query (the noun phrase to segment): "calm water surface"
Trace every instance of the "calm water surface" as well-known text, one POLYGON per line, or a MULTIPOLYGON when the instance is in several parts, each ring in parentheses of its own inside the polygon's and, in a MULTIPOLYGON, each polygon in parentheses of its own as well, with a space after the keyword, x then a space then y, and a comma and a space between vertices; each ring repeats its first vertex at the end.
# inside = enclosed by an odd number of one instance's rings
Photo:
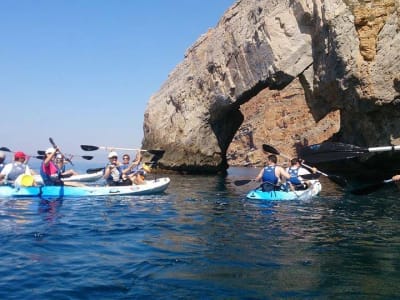
POLYGON ((244 199, 245 194, 254 184, 237 187, 231 183, 237 179, 245 179, 257 173, 256 169, 230 168, 228 177, 212 176, 170 176, 173 182, 163 195, 134 197, 110 197, 67 199, 52 202, 36 199, 0 199, 0 236, 1 242, 0 299, 261 299, 287 298, 292 299, 388 299, 399 298, 400 258, 400 216, 399 191, 393 186, 369 196, 346 196, 333 184, 322 178, 323 190, 320 196, 308 201, 264 202, 244 199))

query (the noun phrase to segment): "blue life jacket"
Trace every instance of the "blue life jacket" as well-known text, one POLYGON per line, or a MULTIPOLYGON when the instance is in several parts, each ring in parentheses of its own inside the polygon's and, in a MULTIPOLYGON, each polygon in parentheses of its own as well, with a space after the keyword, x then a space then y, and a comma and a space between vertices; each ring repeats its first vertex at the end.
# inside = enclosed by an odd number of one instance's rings
POLYGON ((19 162, 13 162, 11 171, 8 174, 6 180, 9 181, 15 181, 18 176, 25 173, 27 165, 26 167, 26 165, 19 162))
POLYGON ((290 176, 289 182, 293 184, 294 185, 298 185, 302 184, 302 182, 299 178, 298 176, 299 168, 294 168, 290 167, 288 170, 288 172, 290 176))
POLYGON ((267 182, 272 184, 275 185, 278 183, 278 178, 275 174, 275 166, 268 166, 264 168, 263 177, 262 175, 262 180, 263 182, 267 182))

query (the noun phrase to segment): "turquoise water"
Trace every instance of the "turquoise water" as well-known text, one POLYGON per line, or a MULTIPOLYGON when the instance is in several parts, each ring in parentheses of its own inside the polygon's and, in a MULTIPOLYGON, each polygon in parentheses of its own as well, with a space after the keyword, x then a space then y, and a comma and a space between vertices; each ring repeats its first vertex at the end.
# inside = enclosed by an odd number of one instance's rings
POLYGON ((138 197, 109 197, 70 199, 49 202, 37 199, 0 199, 0 278, 0 299, 274 299, 278 298, 301 299, 398 299, 398 281, 400 277, 399 191, 392 185, 380 192, 366 196, 347 196, 332 183, 322 178, 323 191, 319 197, 306 201, 266 202, 244 199, 245 193, 255 185, 235 186, 232 181, 252 177, 259 171, 255 169, 230 168, 228 176, 189 176, 173 175, 171 185, 164 194, 138 197))

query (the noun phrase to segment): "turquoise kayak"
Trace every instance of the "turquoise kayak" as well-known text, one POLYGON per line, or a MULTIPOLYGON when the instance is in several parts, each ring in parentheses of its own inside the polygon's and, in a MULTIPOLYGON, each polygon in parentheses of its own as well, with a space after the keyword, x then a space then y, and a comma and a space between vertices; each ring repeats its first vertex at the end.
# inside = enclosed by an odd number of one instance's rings
POLYGON ((87 186, 83 187, 61 186, 42 186, 22 187, 0 186, 0 197, 34 197, 51 198, 74 197, 99 196, 130 195, 144 195, 160 193, 166 190, 170 182, 170 178, 164 177, 166 178, 158 178, 154 180, 146 180, 144 184, 125 186, 87 186))
POLYGON ((293 191, 286 191, 282 190, 274 191, 264 192, 259 188, 253 190, 248 193, 246 197, 249 199, 253 199, 271 201, 294 200, 307 200, 319 194, 322 188, 321 183, 317 180, 311 180, 311 184, 309 188, 305 190, 293 191))

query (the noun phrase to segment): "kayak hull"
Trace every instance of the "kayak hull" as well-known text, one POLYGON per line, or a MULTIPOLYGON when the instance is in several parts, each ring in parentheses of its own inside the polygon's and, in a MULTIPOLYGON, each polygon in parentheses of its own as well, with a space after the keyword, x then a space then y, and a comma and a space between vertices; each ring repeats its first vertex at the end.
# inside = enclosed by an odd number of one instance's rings
POLYGON ((153 180, 146 180, 144 184, 139 185, 121 186, 91 186, 83 187, 61 186, 45 186, 23 187, 0 186, 0 197, 33 197, 52 198, 75 197, 100 196, 129 195, 144 195, 160 193, 166 190, 170 182, 170 178, 164 177, 166 178, 160 178, 153 180))
MULTIPOLYGON (((65 178, 61 179, 65 182, 94 182, 102 178, 103 176, 103 171, 100 171, 95 173, 89 174, 83 174, 75 175, 65 178)), ((41 176, 39 175, 34 175, 34 179, 37 185, 43 185, 43 181, 41 176)))
POLYGON ((245 198, 252 199, 269 201, 302 200, 307 200, 319 194, 322 188, 321 183, 317 180, 313 180, 309 189, 298 191, 275 191, 263 192, 260 188, 250 191, 245 198))

